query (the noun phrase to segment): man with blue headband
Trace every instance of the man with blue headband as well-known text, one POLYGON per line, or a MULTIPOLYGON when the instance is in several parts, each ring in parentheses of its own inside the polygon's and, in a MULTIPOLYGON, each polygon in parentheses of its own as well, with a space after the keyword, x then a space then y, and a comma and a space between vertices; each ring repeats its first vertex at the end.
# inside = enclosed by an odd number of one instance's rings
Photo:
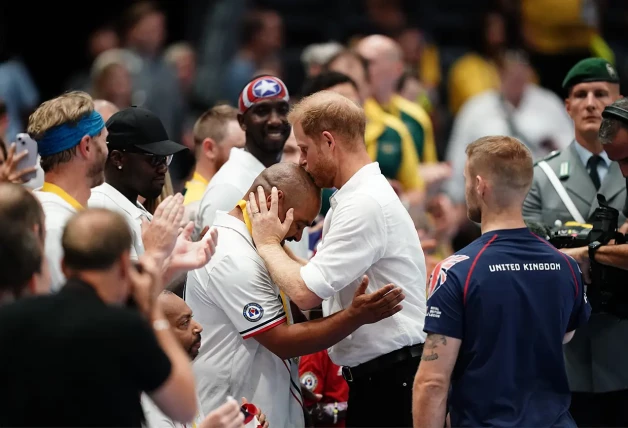
POLYGON ((86 207, 92 188, 104 183, 104 167, 108 152, 107 145, 107 131, 101 115, 94 110, 93 100, 86 92, 73 91, 42 103, 29 118, 28 132, 38 143, 38 151, 41 158, 41 166, 45 174, 43 186, 35 192, 41 203, 46 217, 45 225, 47 237, 45 251, 51 274, 51 289, 56 292, 65 281, 61 268, 61 261, 63 254, 61 239, 64 227, 71 216, 86 207))

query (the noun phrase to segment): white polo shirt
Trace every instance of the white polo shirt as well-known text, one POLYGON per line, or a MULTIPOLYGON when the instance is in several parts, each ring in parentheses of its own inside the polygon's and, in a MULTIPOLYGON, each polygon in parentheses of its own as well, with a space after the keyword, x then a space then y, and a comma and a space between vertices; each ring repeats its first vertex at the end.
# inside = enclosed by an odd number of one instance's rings
POLYGON ((144 249, 142 237, 141 220, 143 216, 148 221, 152 220, 152 216, 138 201, 134 204, 116 189, 107 183, 106 183, 92 189, 91 196, 88 201, 89 208, 102 208, 117 212, 124 216, 132 232, 132 239, 131 258, 135 260, 144 253, 144 249))
POLYGON ((381 173, 378 163, 374 162, 363 167, 340 189, 330 199, 331 205, 324 222, 322 239, 317 252, 307 265, 301 268, 301 276, 309 289, 323 300, 323 314, 327 316, 350 306, 355 292, 364 274, 369 278, 368 294, 389 283, 401 287, 406 297, 402 303, 403 309, 393 316, 374 324, 365 325, 329 349, 329 356, 335 364, 353 367, 382 355, 407 346, 423 343, 426 335, 423 330, 426 307, 426 271, 425 260, 416 229, 407 211, 386 179, 381 173))
POLYGON ((194 317, 203 327, 203 339, 199 354, 193 364, 199 398, 205 415, 224 403, 228 396, 243 397, 260 408, 267 416, 271 427, 303 427, 304 423, 297 364, 291 360, 283 360, 255 340, 254 336, 282 324, 287 320, 278 287, 271 280, 263 261, 256 251, 251 236, 243 222, 225 212, 217 212, 214 224, 217 228, 220 239, 214 255, 205 267, 188 273, 185 295, 185 300, 194 313, 194 317))
POLYGON ((212 226, 216 215, 216 211, 231 211, 236 205, 245 195, 257 177, 265 168, 263 164, 251 154, 243 149, 236 148, 232 148, 228 160, 211 179, 204 193, 199 205, 196 220, 196 229, 198 233, 206 226, 212 226))
POLYGON ((78 212, 73 206, 60 196, 54 193, 37 190, 32 193, 39 199, 42 206, 45 217, 46 238, 45 241, 45 253, 49 266, 51 278, 51 292, 59 291, 65 283, 66 279, 62 272, 61 263, 63 257, 62 238, 64 229, 69 219, 78 212))

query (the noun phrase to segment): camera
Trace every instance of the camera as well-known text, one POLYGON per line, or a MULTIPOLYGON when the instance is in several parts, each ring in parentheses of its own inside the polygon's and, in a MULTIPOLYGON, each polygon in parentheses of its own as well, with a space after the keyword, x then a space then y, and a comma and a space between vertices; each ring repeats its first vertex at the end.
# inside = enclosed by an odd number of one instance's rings
MULTIPOLYGON (((562 226, 550 228, 549 241, 555 248, 573 248, 587 246, 593 242, 599 242, 603 245, 608 245, 612 239, 615 245, 626 243, 626 235, 618 233, 618 225, 619 211, 609 206, 604 196, 598 193, 597 197, 599 205, 590 219, 590 224, 582 224, 574 222, 568 222, 562 226)), ((611 314, 621 319, 628 319, 628 289, 625 285, 628 280, 628 271, 600 264, 591 260, 591 274, 592 282, 587 289, 587 296, 591 305, 593 313, 606 313, 611 314)))

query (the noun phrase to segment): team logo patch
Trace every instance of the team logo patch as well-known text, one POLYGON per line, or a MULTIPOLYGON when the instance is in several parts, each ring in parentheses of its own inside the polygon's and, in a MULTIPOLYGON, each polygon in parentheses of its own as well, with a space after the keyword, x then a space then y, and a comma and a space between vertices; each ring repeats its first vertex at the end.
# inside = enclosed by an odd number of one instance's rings
POLYGON ((281 92, 281 88, 279 84, 273 80, 269 79, 263 79, 254 84, 253 89, 253 93, 255 97, 261 98, 272 97, 277 95, 281 92))
POLYGON ((447 274, 450 269, 456 264, 465 260, 469 259, 469 257, 465 255, 453 255, 439 262, 434 269, 430 278, 428 286, 428 298, 434 294, 447 280, 447 274))
POLYGON ((256 322, 260 320, 263 316, 264 311, 260 304, 254 303, 250 303, 244 306, 243 315, 248 321, 252 322, 256 322))
POLYGON ((304 386, 309 390, 314 391, 318 383, 318 380, 315 374, 311 372, 306 372, 300 377, 300 381, 303 386, 304 386))

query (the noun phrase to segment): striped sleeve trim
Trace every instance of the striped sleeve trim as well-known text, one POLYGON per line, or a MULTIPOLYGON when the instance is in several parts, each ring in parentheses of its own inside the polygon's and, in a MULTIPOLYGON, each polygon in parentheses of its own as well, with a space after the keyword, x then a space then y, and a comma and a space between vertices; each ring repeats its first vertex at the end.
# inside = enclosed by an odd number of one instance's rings
POLYGON ((274 317, 247 330, 240 331, 241 336, 242 334, 243 339, 247 339, 261 333, 269 330, 287 321, 286 314, 282 311, 281 313, 274 317))

